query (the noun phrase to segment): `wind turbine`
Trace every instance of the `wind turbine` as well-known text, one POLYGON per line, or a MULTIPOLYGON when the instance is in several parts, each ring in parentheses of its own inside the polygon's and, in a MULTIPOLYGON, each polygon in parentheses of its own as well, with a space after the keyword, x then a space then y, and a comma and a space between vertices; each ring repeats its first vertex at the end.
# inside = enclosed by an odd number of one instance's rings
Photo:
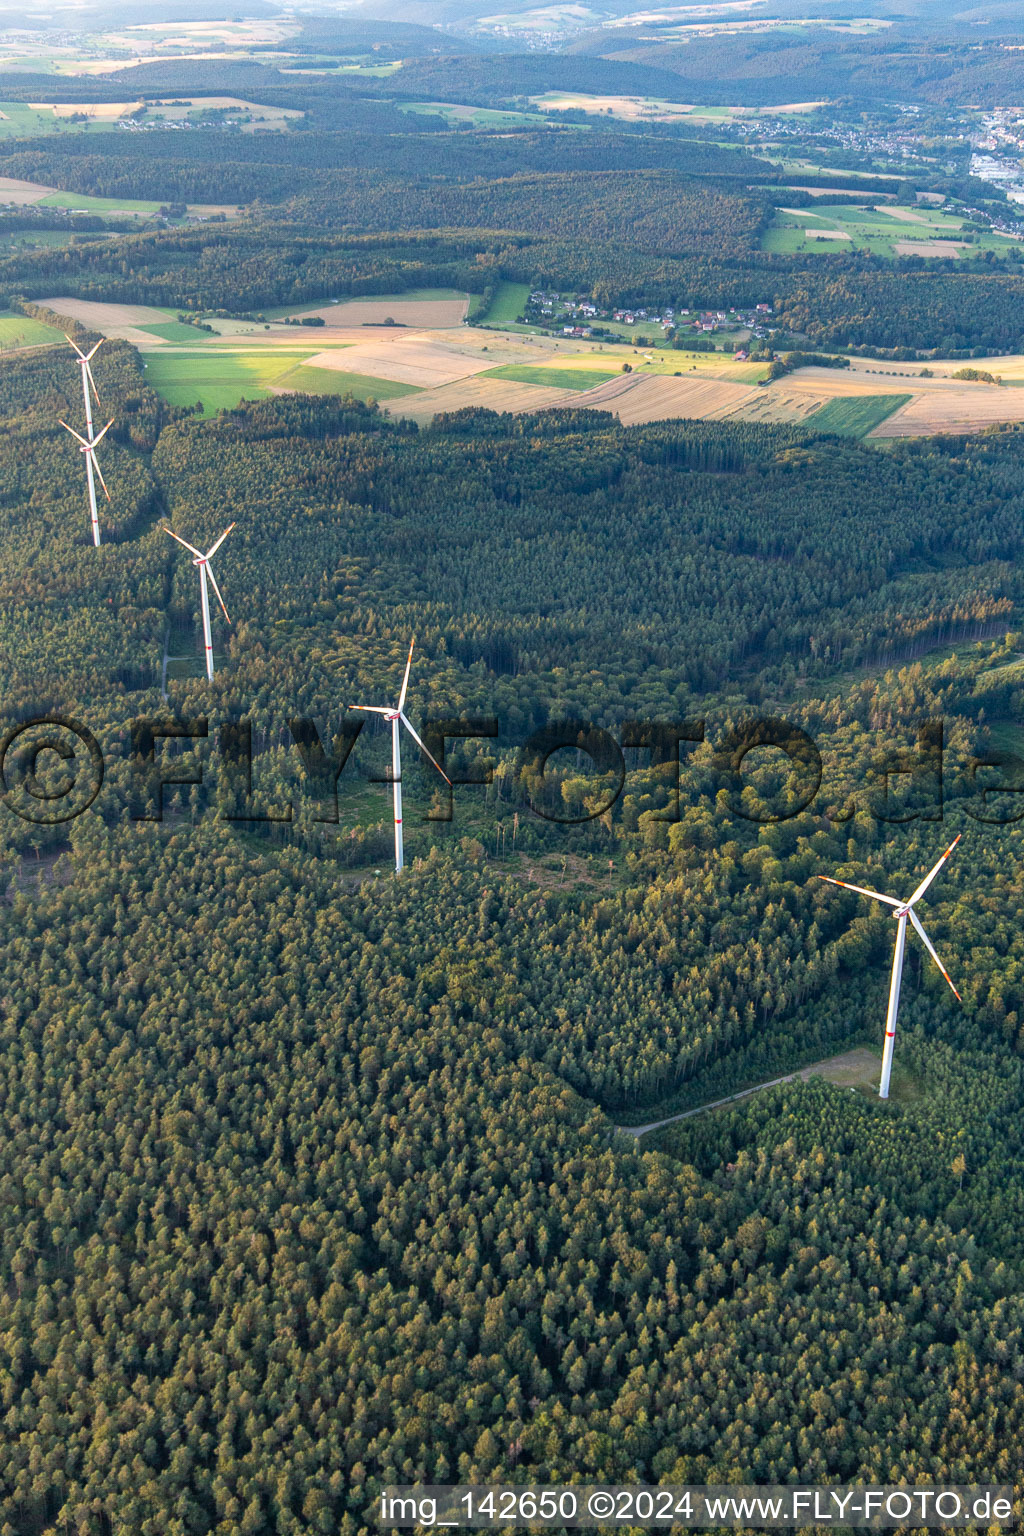
POLYGON ((109 503, 111 498, 95 456, 95 448, 113 424, 113 419, 94 437, 91 418, 88 427, 88 439, 82 436, 61 419, 60 423, 79 443, 86 462, 91 522, 94 546, 100 547, 101 539, 97 508, 95 477, 98 478, 109 503))
POLYGON ((232 523, 205 555, 166 526, 164 530, 195 557, 192 563, 199 568, 201 609, 203 622, 206 669, 208 680, 212 682, 214 675, 214 665, 208 587, 208 580, 212 585, 226 620, 231 621, 209 562, 236 524, 232 523))
POLYGON ((404 713, 404 706, 408 687, 415 637, 410 644, 408 659, 399 699, 397 706, 390 707, 355 705, 350 707, 366 712, 378 713, 390 721, 392 732, 392 770, 396 873, 404 868, 404 853, 402 819, 401 772, 400 751, 400 726, 404 725, 419 747, 450 786, 451 781, 426 747, 404 713))
POLYGON ((886 904, 893 908, 897 927, 889 996, 879 1094, 882 1099, 888 1099, 889 1091, 907 923, 908 918, 959 1002, 960 995, 939 958, 914 910, 915 905, 925 893, 962 837, 959 833, 928 874, 921 882, 908 900, 904 901, 830 877, 822 876, 818 878, 886 904))

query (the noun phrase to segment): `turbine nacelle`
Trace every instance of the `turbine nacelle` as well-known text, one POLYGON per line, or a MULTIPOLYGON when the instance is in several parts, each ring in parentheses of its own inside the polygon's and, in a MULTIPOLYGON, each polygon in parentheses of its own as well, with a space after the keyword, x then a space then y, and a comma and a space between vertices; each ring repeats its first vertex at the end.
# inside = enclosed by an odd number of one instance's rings
POLYGON ((83 377, 83 389, 87 413, 89 409, 88 390, 90 386, 98 404, 99 397, 91 367, 91 361, 102 344, 104 338, 101 337, 88 353, 84 353, 73 339, 65 333, 67 339, 79 358, 83 377))
POLYGON ((959 833, 908 900, 902 901, 894 897, 827 876, 817 876, 822 880, 855 892, 888 905, 894 909, 892 914, 895 919, 905 918, 912 915, 912 910, 917 902, 925 893, 961 839, 963 835, 959 833))
POLYGON ((101 431, 91 438, 84 437, 60 418, 60 423, 80 444, 80 451, 84 454, 89 454, 93 452, 106 433, 114 423, 112 418, 101 431))
POLYGON ((65 333, 66 338, 75 351, 81 361, 85 363, 89 363, 95 355, 99 348, 102 344, 103 338, 101 337, 88 353, 84 353, 73 339, 65 333))
POLYGON ((108 502, 111 498, 95 454, 95 449, 113 424, 113 419, 96 435, 87 439, 61 419, 60 423, 77 441, 80 445, 80 452, 85 456, 87 464, 95 471, 108 502))

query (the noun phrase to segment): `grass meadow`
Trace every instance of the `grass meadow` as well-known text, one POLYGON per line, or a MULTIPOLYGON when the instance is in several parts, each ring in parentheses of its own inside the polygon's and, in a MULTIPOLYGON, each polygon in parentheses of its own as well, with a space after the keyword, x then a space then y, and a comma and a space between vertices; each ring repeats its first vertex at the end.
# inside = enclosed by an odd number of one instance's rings
POLYGON ((146 353, 146 382, 171 404, 182 406, 201 405, 205 416, 239 405, 240 401, 266 399, 278 388, 318 394, 351 394, 359 398, 389 399, 416 392, 415 386, 329 369, 303 366, 315 349, 296 351, 279 347, 236 349, 217 347, 201 352, 155 351, 146 353))
POLYGON ((828 401, 809 418, 809 425, 819 432, 862 438, 913 397, 909 394, 892 394, 890 395, 837 397, 828 401))
POLYGON ((59 331, 39 321, 11 311, 0 311, 0 351, 64 341, 64 337, 59 331))

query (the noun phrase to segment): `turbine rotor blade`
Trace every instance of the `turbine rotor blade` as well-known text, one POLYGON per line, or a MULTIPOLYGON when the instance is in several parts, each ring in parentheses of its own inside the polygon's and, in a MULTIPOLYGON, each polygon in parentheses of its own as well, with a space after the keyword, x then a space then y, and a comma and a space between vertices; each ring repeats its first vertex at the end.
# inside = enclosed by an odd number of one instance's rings
POLYGON ((110 502, 111 498, 100 468, 94 451, 90 449, 88 455, 91 459, 95 471, 108 502, 110 502))
POLYGON ((60 418, 60 424, 82 445, 83 449, 88 450, 91 446, 76 430, 72 428, 60 418))
POLYGON ((956 837, 912 895, 906 905, 910 907, 919 900, 928 888, 952 853, 962 836, 962 832, 956 837))
POLYGON ((110 428, 114 423, 114 419, 111 419, 93 440, 89 447, 94 448, 100 442, 110 428))
POLYGON ((448 784, 452 788, 452 782, 433 756, 426 747, 406 716, 400 712, 399 718, 423 752, 448 784))
POLYGON ((406 697, 410 674, 413 649, 415 642, 415 636, 410 643, 408 659, 398 705, 399 712, 403 711, 406 697))
POLYGON ((392 711, 386 707, 376 706, 367 706, 359 704, 349 704, 348 708, 364 712, 372 712, 387 715, 392 711))
POLYGON ((903 907, 903 903, 895 898, 830 877, 819 875, 819 879, 853 891, 896 908, 903 907))
POLYGON ((64 333, 67 341, 73 348, 80 359, 85 360, 85 356, 74 340, 66 333, 64 333))
POLYGON ((165 526, 163 530, 200 560, 204 558, 197 549, 178 535, 171 529, 165 526))
POLYGON ((918 934, 938 968, 943 975, 958 1001, 962 1000, 948 973, 940 960, 923 927, 912 908, 907 910, 909 917, 918 934))
POLYGON ((206 568, 208 576, 226 620, 230 624, 231 621, 215 578, 207 558, 206 568))
POLYGON ((87 375, 89 385, 91 388, 97 404, 100 404, 100 399, 91 368, 87 359, 84 359, 85 371, 87 375))
POLYGON ((206 554, 205 559, 208 560, 216 553, 236 524, 233 522, 222 534, 216 542, 206 554))
POLYGON ((88 364, 95 355, 102 343, 104 338, 101 337, 86 356, 83 358, 88 364))

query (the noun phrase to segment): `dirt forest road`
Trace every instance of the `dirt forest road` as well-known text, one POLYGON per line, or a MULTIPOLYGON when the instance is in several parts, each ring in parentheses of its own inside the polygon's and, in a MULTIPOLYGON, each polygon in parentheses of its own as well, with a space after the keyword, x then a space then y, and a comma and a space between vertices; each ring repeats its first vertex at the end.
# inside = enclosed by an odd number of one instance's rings
POLYGON ((829 1080, 852 1088, 872 1081, 880 1069, 879 1059, 867 1048, 858 1048, 761 1083, 731 1095, 640 1126, 620 1125, 616 1128, 636 1138, 663 1127, 742 1100, 767 1088, 783 1083, 799 1080, 806 1081, 814 1075, 823 1076, 829 1080))

